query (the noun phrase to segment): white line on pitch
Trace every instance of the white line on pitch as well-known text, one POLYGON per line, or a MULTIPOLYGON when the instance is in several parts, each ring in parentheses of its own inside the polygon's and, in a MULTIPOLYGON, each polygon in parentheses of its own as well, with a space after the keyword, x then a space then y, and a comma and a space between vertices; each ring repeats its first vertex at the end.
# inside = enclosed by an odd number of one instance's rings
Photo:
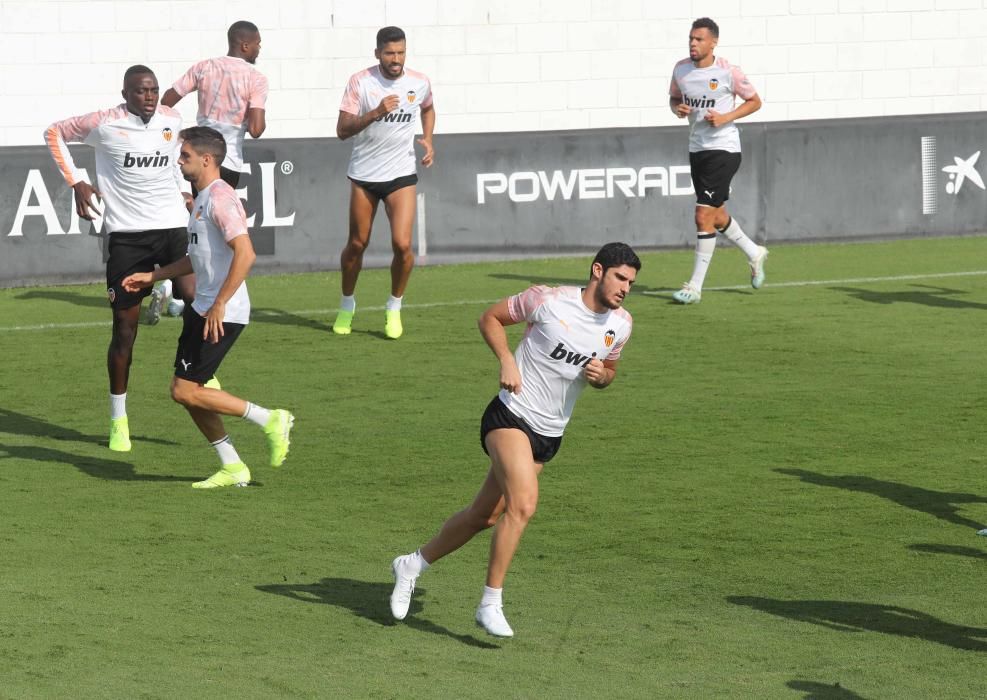
MULTIPOLYGON (((981 276, 987 275, 987 270, 935 273, 874 277, 864 277, 824 280, 814 280, 783 282, 766 284, 765 288, 784 287, 795 287, 904 281, 928 279, 981 276)), ((0 327, 0 332, 55 330, 110 327, 110 321, 93 321, 94 322, 58 323, 0 327)), ((330 315, 338 309, 331 308, 291 311, 257 309, 252 312, 253 317, 273 317, 285 315, 307 316, 330 315)), ((483 300, 465 300, 404 305, 404 309, 418 309, 488 304, 494 303, 500 299, 487 299, 483 300)), ((732 285, 730 286, 708 287, 703 291, 723 291, 747 289, 750 285, 732 285)), ((670 288, 665 290, 650 290, 639 293, 648 296, 663 295, 675 290, 670 288)), ((385 306, 360 306, 363 311, 383 311, 385 306)))

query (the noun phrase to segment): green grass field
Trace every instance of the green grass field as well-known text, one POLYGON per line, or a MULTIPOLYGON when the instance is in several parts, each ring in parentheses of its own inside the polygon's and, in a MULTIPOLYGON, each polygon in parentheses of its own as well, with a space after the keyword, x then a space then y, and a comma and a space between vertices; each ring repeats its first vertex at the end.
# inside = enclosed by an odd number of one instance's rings
POLYGON ((257 277, 249 282, 256 316, 219 372, 224 388, 267 407, 289 407, 297 417, 291 453, 283 470, 266 468, 263 435, 245 420, 228 420, 230 432, 258 483, 252 488, 197 492, 189 484, 215 471, 216 455, 167 393, 179 324, 174 318, 139 331, 128 403, 134 450, 126 455, 107 451, 108 405, 104 361, 110 326, 101 286, 0 290, 0 698, 510 697, 515 698, 973 698, 987 696, 987 540, 974 532, 987 524, 983 342, 987 310, 987 237, 840 245, 778 246, 771 251, 766 288, 752 293, 741 253, 725 245, 717 252, 700 306, 676 307, 667 294, 689 275, 691 251, 648 254, 628 307, 636 323, 613 387, 584 392, 559 455, 542 475, 540 508, 526 534, 505 587, 505 609, 517 635, 512 641, 487 637, 472 621, 484 578, 488 532, 423 575, 408 620, 393 624, 387 606, 391 559, 425 542, 448 514, 469 502, 488 467, 478 443, 478 418, 497 387, 497 366, 474 326, 485 304, 536 283, 579 283, 587 277, 588 257, 417 269, 412 279, 402 340, 386 341, 382 327, 386 272, 364 273, 354 334, 343 339, 327 332, 339 291, 337 274, 257 277))

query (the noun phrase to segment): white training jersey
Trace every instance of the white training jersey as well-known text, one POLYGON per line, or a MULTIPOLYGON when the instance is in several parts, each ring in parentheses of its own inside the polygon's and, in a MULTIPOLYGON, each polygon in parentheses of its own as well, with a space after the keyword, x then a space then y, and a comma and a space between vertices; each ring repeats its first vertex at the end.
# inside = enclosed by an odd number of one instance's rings
POLYGON ((148 123, 128 111, 124 103, 112 108, 75 117, 54 123, 45 131, 45 140, 53 158, 70 187, 85 179, 75 164, 66 142, 82 142, 95 148, 96 178, 95 188, 102 194, 104 229, 112 234, 183 227, 187 220, 187 211, 182 193, 187 187, 178 165, 181 116, 176 110, 160 105, 148 123))
MULTIPOLYGON (((227 243, 240 235, 248 235, 246 216, 242 203, 233 188, 223 180, 218 179, 198 193, 191 213, 188 218, 189 247, 188 252, 195 275, 196 287, 192 308, 203 317, 214 303, 221 288, 226 281, 233 258, 233 251, 227 243)), ((226 303, 224 322, 248 324, 250 315, 250 301, 245 280, 226 303)))
POLYGON ((414 138, 417 132, 420 112, 433 104, 430 80, 423 74, 406 68, 402 76, 393 81, 381 75, 379 64, 352 75, 344 93, 340 110, 357 116, 365 114, 378 107, 382 99, 389 95, 397 95, 400 100, 399 108, 381 118, 353 137, 353 149, 347 174, 351 179, 369 182, 386 182, 416 173, 416 157, 414 147, 414 138))
POLYGON ((197 125, 213 128, 222 134, 227 144, 227 154, 222 165, 240 173, 243 168, 243 148, 247 126, 246 114, 249 109, 265 109, 268 92, 268 80, 256 67, 242 58, 230 56, 222 56, 198 62, 172 85, 172 89, 181 97, 198 90, 198 102, 197 125))
POLYGON ((713 150, 722 150, 730 152, 741 152, 739 129, 734 121, 717 128, 704 119, 708 109, 712 109, 721 114, 732 111, 735 106, 735 95, 747 101, 757 94, 755 89, 739 67, 731 65, 726 59, 716 58, 711 67, 698 68, 688 57, 675 64, 669 91, 671 97, 681 99, 693 109, 688 116, 690 127, 689 152, 713 150))
POLYGON ((561 436, 571 416, 576 400, 587 383, 583 374, 586 365, 592 359, 617 361, 631 333, 633 319, 623 307, 596 314, 584 304, 580 287, 558 287, 534 286, 508 299, 508 310, 512 320, 529 322, 525 334, 515 351, 515 360, 522 378, 521 392, 516 395, 502 389, 498 396, 509 410, 520 417, 538 434, 549 437, 561 436))

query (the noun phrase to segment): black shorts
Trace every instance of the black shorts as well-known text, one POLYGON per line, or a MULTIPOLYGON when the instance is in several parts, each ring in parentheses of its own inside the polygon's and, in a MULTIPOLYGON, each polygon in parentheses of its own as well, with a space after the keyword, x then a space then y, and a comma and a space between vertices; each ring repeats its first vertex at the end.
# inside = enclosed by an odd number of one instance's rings
POLYGON ((182 258, 187 255, 188 246, 187 228, 182 227, 129 233, 110 233, 109 238, 109 257, 106 264, 107 291, 111 307, 115 309, 126 309, 140 304, 143 299, 151 293, 151 288, 146 288, 133 293, 125 291, 120 283, 127 276, 136 272, 149 272, 154 270, 156 266, 164 266, 182 258))
POLYGON ((702 206, 721 207, 729 198, 731 181, 739 169, 741 162, 741 153, 737 153, 719 150, 712 150, 690 153, 690 165, 692 179, 697 199, 697 204, 702 206))
POLYGON ((224 334, 216 344, 203 339, 205 324, 205 318, 201 316, 192 308, 192 304, 186 304, 183 314, 183 329, 179 338, 175 361, 175 376, 184 379, 202 384, 210 380, 244 328, 245 324, 231 323, 223 323, 224 334))
POLYGON ((554 437, 543 436, 533 431, 525 421, 510 411, 496 395, 488 405, 481 419, 480 441, 485 453, 489 454, 485 442, 486 435, 494 429, 516 429, 522 431, 528 438, 532 451, 533 458, 536 463, 544 464, 550 461, 558 452, 562 441, 562 436, 554 437))
POLYGON ((379 199, 383 199, 395 191, 407 187, 416 185, 418 181, 418 174, 406 175, 387 182, 367 182, 349 178, 354 183, 379 199))
MULTIPOLYGON (((235 190, 238 186, 241 175, 241 173, 237 171, 229 169, 223 166, 220 166, 220 179, 229 184, 235 190)), ((193 197, 197 197, 198 193, 197 188, 192 184, 192 191, 193 197)))

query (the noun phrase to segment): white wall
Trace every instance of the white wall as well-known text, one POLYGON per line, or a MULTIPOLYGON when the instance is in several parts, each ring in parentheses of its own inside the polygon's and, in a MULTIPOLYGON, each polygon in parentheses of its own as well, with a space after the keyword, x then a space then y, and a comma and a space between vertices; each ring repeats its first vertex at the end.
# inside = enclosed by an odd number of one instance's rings
MULTIPOLYGON (((648 126, 678 123, 666 108, 669 74, 675 61, 686 56, 690 20, 706 14, 721 24, 719 54, 744 68, 766 102, 756 120, 774 120, 987 110, 987 0, 471 0, 0 0, 0 145, 40 144, 42 129, 54 120, 117 104, 123 71, 134 62, 154 68, 164 89, 197 59, 225 53, 225 30, 233 20, 248 19, 261 27, 264 46, 257 66, 269 76, 268 137, 333 136, 342 89, 350 74, 373 63, 374 36, 379 27, 391 24, 403 27, 409 36, 409 66, 429 74, 435 91, 439 133, 648 126)), ((194 118, 194 99, 179 104, 188 119, 194 118)))

